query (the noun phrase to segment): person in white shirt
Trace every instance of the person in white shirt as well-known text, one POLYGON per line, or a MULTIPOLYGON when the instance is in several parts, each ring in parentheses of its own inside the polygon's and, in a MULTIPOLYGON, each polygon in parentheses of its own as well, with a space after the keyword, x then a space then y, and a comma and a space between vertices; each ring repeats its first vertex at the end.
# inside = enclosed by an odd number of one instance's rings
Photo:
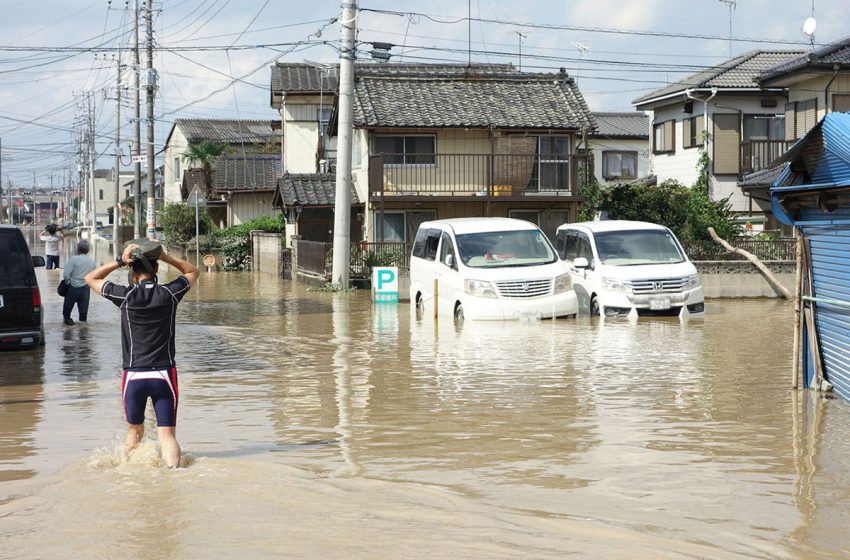
POLYGON ((48 224, 42 233, 40 239, 45 242, 46 268, 47 270, 59 268, 59 255, 60 257, 59 246, 60 242, 64 240, 64 235, 61 230, 54 224, 48 224))
POLYGON ((64 297, 63 314, 63 323, 70 326, 75 324, 71 317, 71 312, 76 304, 79 322, 86 322, 90 299, 90 291, 85 280, 85 276, 96 268, 96 262, 88 256, 89 248, 89 243, 85 240, 80 240, 77 245, 77 254, 69 259, 63 271, 63 279, 69 283, 68 291, 64 297))

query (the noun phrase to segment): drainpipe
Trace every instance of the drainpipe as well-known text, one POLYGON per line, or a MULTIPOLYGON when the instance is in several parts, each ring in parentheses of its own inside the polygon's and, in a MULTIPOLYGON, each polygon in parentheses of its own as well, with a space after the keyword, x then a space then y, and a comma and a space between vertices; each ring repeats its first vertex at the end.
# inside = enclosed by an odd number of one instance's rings
POLYGON ((825 115, 830 112, 830 108, 828 95, 828 91, 830 87, 833 82, 837 77, 838 64, 833 66, 834 71, 833 75, 831 79, 826 86, 824 90, 824 109, 825 115))
MULTIPOLYGON (((709 164, 708 169, 711 169, 713 162, 711 158, 711 152, 709 149, 709 145, 710 137, 708 133, 708 110, 709 102, 717 95, 718 90, 715 86, 711 90, 711 95, 707 98, 703 100, 703 99, 693 96, 690 89, 688 89, 684 92, 689 99, 703 101, 704 107, 704 123, 703 121, 704 127, 703 134, 706 153, 709 159, 709 164)), ((710 177, 712 173, 709 171, 708 184, 709 188, 711 182, 710 177)))

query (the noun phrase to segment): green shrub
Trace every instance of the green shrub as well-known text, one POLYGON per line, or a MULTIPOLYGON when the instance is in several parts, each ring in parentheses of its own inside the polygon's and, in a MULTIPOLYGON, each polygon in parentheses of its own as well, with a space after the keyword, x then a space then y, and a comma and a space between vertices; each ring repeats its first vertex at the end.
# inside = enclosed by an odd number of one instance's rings
POLYGON ((222 266, 224 270, 236 270, 240 271, 251 270, 252 264, 250 255, 251 251, 251 245, 250 235, 251 231, 262 231, 276 233, 285 232, 285 216, 281 213, 276 216, 265 216, 253 219, 238 225, 218 230, 213 230, 208 238, 211 247, 222 248, 222 266))

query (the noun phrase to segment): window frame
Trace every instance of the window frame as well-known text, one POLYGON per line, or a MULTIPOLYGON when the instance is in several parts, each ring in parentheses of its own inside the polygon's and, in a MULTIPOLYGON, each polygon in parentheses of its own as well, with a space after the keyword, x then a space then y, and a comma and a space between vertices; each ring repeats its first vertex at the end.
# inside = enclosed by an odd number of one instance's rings
POLYGON ((667 120, 653 123, 652 130, 652 144, 653 154, 674 154, 676 150, 676 119, 669 119, 667 120), (659 149, 656 142, 656 130, 667 125, 670 124, 670 148, 668 149, 663 148, 659 149))
POLYGON ((400 154, 389 154, 392 155, 401 155, 404 161, 400 163, 392 162, 390 163, 384 162, 384 167, 436 167, 437 143, 437 134, 376 134, 372 136, 372 155, 377 155, 387 152, 378 152, 375 147, 376 141, 381 138, 402 138, 403 152, 400 154), (433 153, 424 154, 408 153, 407 148, 407 138, 428 138, 432 139, 433 147, 433 153), (433 160, 431 163, 407 163, 407 157, 421 157, 423 156, 431 156, 433 160))
POLYGON ((704 115, 696 115, 682 120, 683 126, 683 131, 682 135, 683 149, 703 148, 705 144, 704 131, 704 115), (685 124, 687 121, 689 129, 689 134, 685 135, 685 124), (703 120, 703 126, 699 126, 699 121, 703 120))
POLYGON ((638 151, 634 150, 604 150, 601 152, 602 158, 602 176, 606 181, 612 179, 627 179, 625 180, 636 179, 638 176, 638 151), (619 155, 622 162, 622 156, 630 155, 634 157, 634 175, 608 175, 607 173, 606 156, 619 155))

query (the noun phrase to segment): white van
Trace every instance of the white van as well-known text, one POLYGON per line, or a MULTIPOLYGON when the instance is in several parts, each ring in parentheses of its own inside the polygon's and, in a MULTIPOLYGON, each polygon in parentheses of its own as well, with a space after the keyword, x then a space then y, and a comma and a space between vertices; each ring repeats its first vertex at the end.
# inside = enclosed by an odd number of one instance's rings
POLYGON ((618 316, 628 314, 634 307, 639 314, 674 315, 679 313, 684 305, 691 314, 704 313, 704 297, 698 273, 673 233, 667 227, 645 222, 612 220, 569 224, 564 224, 557 229, 555 246, 560 258, 568 264, 580 308, 594 315, 618 316))
POLYGON ((438 316, 477 320, 498 320, 519 318, 524 316, 545 317, 575 315, 577 311, 576 295, 572 289, 569 272, 542 231, 531 222, 507 218, 461 218, 425 222, 421 224, 416 236, 410 261, 410 302, 425 312, 432 313, 436 304, 438 316))

